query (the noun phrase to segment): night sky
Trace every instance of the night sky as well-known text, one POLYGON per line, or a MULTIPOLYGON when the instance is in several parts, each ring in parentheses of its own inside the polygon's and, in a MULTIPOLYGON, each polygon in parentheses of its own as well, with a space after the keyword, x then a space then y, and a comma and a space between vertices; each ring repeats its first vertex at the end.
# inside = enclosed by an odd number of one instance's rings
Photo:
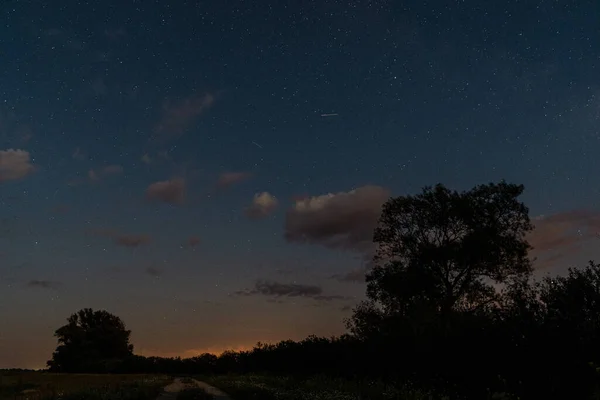
POLYGON ((263 342, 342 333, 352 306, 365 297, 362 279, 372 248, 370 238, 382 203, 390 196, 418 193, 422 187, 440 182, 459 190, 501 179, 526 185, 525 200, 538 227, 532 235, 538 274, 559 273, 571 265, 582 265, 598 255, 600 143, 600 4, 597 0, 521 1, 265 1, 2 1, 0 11, 0 367, 43 367, 57 344, 52 332, 83 306, 106 310, 125 319, 137 354, 185 357, 228 349, 244 349, 263 342))

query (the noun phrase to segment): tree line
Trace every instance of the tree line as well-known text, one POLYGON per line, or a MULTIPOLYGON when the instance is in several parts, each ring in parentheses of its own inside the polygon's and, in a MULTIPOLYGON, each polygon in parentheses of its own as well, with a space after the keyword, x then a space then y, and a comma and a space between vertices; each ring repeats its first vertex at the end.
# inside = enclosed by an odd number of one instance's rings
POLYGON ((523 399, 556 398, 587 399, 597 393, 600 381, 600 265, 590 261, 588 265, 571 269, 563 276, 534 279, 527 234, 533 229, 528 209, 519 199, 525 187, 502 181, 479 186, 460 192, 438 185, 424 188, 420 194, 390 198, 384 205, 373 238, 375 249, 373 267, 367 274, 367 300, 358 305, 346 323, 349 332, 339 337, 323 338, 312 336, 300 341, 285 340, 275 344, 258 344, 250 351, 226 352, 218 356, 208 354, 186 359, 136 356, 129 342, 129 333, 121 320, 104 311, 82 310, 70 317, 67 324, 56 331, 59 345, 48 364, 50 370, 64 372, 125 372, 188 374, 261 372, 302 376, 320 374, 353 379, 377 379, 420 386, 451 396, 480 399, 492 392, 506 392, 523 399))

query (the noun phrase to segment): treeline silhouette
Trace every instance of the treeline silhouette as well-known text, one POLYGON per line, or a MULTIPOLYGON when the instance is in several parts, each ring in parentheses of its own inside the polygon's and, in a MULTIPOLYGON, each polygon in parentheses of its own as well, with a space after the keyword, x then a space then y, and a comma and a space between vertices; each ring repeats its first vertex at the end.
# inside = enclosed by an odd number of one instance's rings
POLYGON ((310 337, 298 342, 288 340, 273 344, 259 344, 249 351, 229 351, 217 356, 208 354, 186 359, 136 356, 129 342, 129 334, 121 320, 103 311, 83 310, 69 318, 69 323, 56 332, 60 344, 48 364, 52 371, 193 374, 263 373, 303 376, 319 374, 357 380, 379 380, 422 387, 452 397, 483 399, 494 393, 506 393, 522 399, 592 399, 600 393, 600 265, 592 262, 580 269, 570 268, 565 276, 533 279, 526 234, 533 229, 525 206, 517 200, 523 190, 523 186, 501 183, 482 185, 461 193, 439 186, 424 189, 422 194, 391 199, 384 205, 374 239, 377 249, 373 267, 367 275, 367 300, 356 307, 353 316, 347 320, 348 334, 331 338, 310 337))

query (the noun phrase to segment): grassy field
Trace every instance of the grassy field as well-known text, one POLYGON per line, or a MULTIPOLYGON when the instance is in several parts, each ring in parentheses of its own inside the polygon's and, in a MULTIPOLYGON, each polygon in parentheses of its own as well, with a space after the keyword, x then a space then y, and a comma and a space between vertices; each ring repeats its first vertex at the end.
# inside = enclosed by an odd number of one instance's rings
POLYGON ((379 382, 352 382, 345 380, 338 380, 322 377, 316 377, 305 379, 259 375, 225 375, 221 376, 204 376, 199 378, 229 394, 235 400, 347 400, 434 400, 443 400, 415 389, 392 387, 379 382))
POLYGON ((119 375, 73 374, 57 374, 42 372, 24 372, 0 371, 0 400, 93 400, 146 400, 155 399, 161 391, 163 387, 172 381, 171 377, 152 375, 119 375))

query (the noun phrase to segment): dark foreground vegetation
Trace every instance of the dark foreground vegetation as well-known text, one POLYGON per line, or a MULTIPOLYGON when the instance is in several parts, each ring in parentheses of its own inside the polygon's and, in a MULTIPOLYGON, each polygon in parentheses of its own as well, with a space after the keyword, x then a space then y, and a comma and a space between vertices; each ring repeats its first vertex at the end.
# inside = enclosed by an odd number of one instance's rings
POLYGON ((162 391, 163 387, 171 381, 169 377, 162 375, 153 376, 136 374, 120 375, 96 374, 62 374, 42 372, 13 370, 5 371, 0 371, 0 400, 134 400, 154 400, 162 391))
POLYGON ((235 400, 316 400, 320 399, 335 400, 360 400, 364 399, 375 400, 444 400, 444 397, 439 397, 427 390, 406 385, 388 383, 378 380, 351 380, 322 375, 305 377, 288 375, 242 374, 228 374, 224 375, 212 375, 201 377, 205 381, 229 394, 235 400))
MULTIPOLYGON (((298 381, 309 382, 317 376, 372 385, 376 381, 380 388, 409 388, 420 393, 435 393, 436 397, 484 399, 495 397, 529 399, 591 399, 598 395, 600 356, 600 266, 592 262, 580 269, 570 269, 565 276, 534 280, 526 235, 533 229, 526 206, 517 199, 523 193, 523 186, 501 183, 482 185, 465 192, 452 191, 441 185, 425 189, 419 195, 392 198, 383 207, 378 227, 374 233, 375 258, 367 277, 367 300, 355 308, 353 316, 347 321, 348 334, 334 338, 311 337, 299 342, 285 341, 275 344, 259 344, 250 351, 225 353, 219 356, 207 354, 187 359, 171 359, 135 356, 129 341, 129 333, 120 319, 105 312, 82 311, 70 317, 67 325, 56 331, 59 345, 48 365, 52 371, 71 372, 161 373, 210 375, 216 384, 222 374, 269 374, 300 388, 298 381)), ((361 398, 404 398, 399 396, 379 397, 372 393, 361 398)), ((233 384, 222 383, 227 389, 236 390, 233 384)))

